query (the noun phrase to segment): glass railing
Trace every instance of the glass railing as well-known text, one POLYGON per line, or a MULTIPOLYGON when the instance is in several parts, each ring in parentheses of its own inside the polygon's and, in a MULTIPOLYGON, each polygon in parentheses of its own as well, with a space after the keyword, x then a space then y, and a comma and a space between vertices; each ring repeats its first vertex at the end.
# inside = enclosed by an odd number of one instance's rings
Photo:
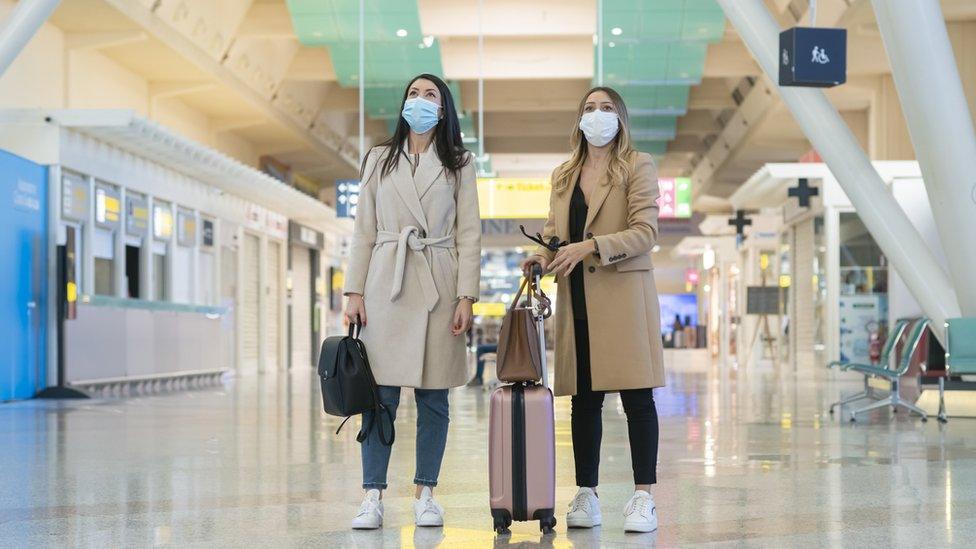
POLYGON ((82 295, 79 300, 80 303, 91 306, 166 312, 184 312, 202 314, 212 317, 224 316, 228 312, 226 307, 207 306, 161 301, 151 301, 139 299, 122 298, 100 295, 82 295))

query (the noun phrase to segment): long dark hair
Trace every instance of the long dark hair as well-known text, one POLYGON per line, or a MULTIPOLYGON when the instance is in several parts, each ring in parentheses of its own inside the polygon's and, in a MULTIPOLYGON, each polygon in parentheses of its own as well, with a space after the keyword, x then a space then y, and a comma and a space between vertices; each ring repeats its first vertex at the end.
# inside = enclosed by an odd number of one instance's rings
MULTIPOLYGON (((460 173, 470 160, 468 152, 463 145, 458 117, 453 98, 448 85, 439 77, 425 73, 412 78, 405 88, 401 102, 401 112, 413 83, 423 78, 434 83, 440 94, 444 115, 435 126, 433 143, 438 157, 445 170, 451 174, 456 182, 460 180, 460 173)), ((391 137, 377 146, 388 148, 385 157, 382 161, 381 177, 389 175, 397 168, 403 146, 410 132, 410 128, 406 120, 398 114, 397 126, 391 137)), ((360 176, 365 172, 365 156, 360 176)))

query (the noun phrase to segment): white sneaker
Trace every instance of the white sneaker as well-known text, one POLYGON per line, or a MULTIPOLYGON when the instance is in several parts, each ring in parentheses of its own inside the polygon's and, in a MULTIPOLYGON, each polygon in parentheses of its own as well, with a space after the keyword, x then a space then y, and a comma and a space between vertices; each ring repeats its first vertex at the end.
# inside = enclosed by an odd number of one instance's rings
POLYGON ((352 529, 377 529, 382 527, 383 519, 383 502, 379 499, 380 493, 378 489, 372 489, 367 491, 363 501, 356 516, 352 522, 352 529))
POLYGON ((632 498, 629 500, 624 509, 624 526, 625 532, 635 532, 646 533, 654 531, 658 528, 658 519, 656 513, 656 507, 652 495, 644 490, 637 490, 632 498))
POLYGON ((416 526, 427 527, 438 527, 443 526, 443 509, 433 498, 430 486, 424 486, 422 490, 420 498, 414 500, 415 522, 416 526))
POLYGON ((566 517, 566 523, 568 528, 591 528, 598 526, 602 523, 602 517, 599 500, 592 488, 586 487, 580 487, 578 492, 570 504, 570 509, 566 517))

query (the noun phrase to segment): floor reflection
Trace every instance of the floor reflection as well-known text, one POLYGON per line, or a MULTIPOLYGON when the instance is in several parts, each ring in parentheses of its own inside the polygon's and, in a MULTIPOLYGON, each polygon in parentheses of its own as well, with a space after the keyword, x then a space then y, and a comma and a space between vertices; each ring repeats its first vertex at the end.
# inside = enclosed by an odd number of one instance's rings
POLYGON ((68 403, 22 402, 0 407, 0 546, 156 546, 479 547, 490 546, 550 547, 665 546, 743 542, 760 545, 892 545, 939 546, 974 540, 976 528, 976 421, 959 419, 943 426, 880 412, 853 426, 825 414, 830 402, 861 387, 857 376, 765 362, 734 368, 710 361, 704 353, 677 351, 668 353, 668 386, 655 392, 661 423, 659 485, 654 488, 662 528, 646 536, 623 534, 621 510, 632 489, 625 420, 619 399, 608 399, 605 415, 601 496, 605 521, 601 529, 568 531, 562 526, 563 510, 574 492, 568 399, 557 399, 557 495, 560 523, 554 536, 542 537, 536 523, 515 524, 511 536, 495 537, 487 509, 487 393, 474 388, 453 391, 451 432, 437 496, 448 512, 446 529, 414 528, 411 507, 416 408, 406 394, 398 419, 398 436, 389 473, 392 484, 386 498, 386 528, 375 532, 352 532, 346 528, 360 498, 359 450, 353 427, 334 435, 340 420, 322 415, 317 382, 310 370, 235 379, 221 387, 175 394, 68 403))

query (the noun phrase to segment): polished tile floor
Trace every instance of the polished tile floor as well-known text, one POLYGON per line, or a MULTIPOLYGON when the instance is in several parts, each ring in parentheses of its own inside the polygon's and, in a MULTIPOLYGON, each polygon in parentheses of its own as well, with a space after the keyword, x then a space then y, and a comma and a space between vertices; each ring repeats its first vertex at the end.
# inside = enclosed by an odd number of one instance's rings
POLYGON ((486 438, 488 393, 462 388, 451 393, 452 425, 438 496, 448 513, 444 529, 414 529, 411 510, 415 408, 410 397, 404 398, 391 470, 385 529, 373 532, 352 532, 346 527, 360 500, 359 450, 352 427, 335 436, 338 420, 324 416, 310 371, 231 380, 222 387, 165 395, 54 404, 34 401, 0 405, 0 547, 476 547, 493 546, 613 547, 617 546, 912 547, 973 546, 976 541, 976 420, 957 419, 944 426, 880 413, 854 425, 831 418, 823 410, 839 394, 859 389, 855 376, 764 364, 740 368, 710 363, 701 353, 669 352, 669 385, 655 393, 661 418, 660 481, 654 491, 660 518, 660 531, 647 535, 624 535, 620 509, 632 490, 624 417, 617 398, 606 401, 601 493, 606 521, 602 529, 568 531, 561 525, 566 504, 574 493, 568 399, 557 400, 557 495, 560 524, 554 537, 541 538, 535 523, 516 524, 510 536, 495 538, 487 508, 486 438))

